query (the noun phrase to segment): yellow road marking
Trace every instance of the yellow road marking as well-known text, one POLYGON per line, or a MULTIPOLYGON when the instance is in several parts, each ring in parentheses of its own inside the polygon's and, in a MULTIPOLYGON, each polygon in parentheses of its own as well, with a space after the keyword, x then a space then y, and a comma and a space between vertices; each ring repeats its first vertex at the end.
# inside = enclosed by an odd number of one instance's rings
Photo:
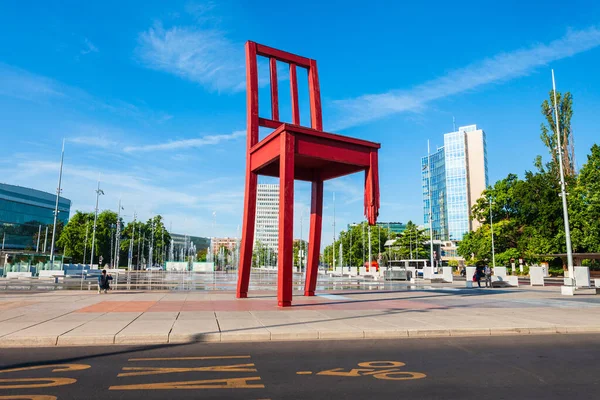
POLYGON ((194 360, 207 360, 230 359, 248 359, 252 357, 248 355, 243 356, 210 356, 188 357, 176 357, 154 358, 134 358, 127 360, 131 362, 140 361, 171 361, 194 360))
POLYGON ((317 373, 317 375, 334 376, 358 377, 362 376, 361 373, 367 373, 375 371, 372 369, 352 369, 349 371, 344 371, 343 368, 334 368, 336 369, 327 370, 317 373))
POLYGON ((208 372, 212 371, 217 372, 257 372, 255 365, 251 363, 251 364, 224 365, 220 366, 193 367, 185 368, 187 367, 175 368, 151 367, 124 367, 122 371, 135 371, 133 372, 125 372, 118 374, 118 377, 153 375, 190 372, 208 372))
POLYGON ((77 382, 77 379, 67 378, 10 378, 6 379, 0 379, 0 389, 17 389, 36 388, 51 387, 67 385, 77 382), (25 382, 38 382, 36 383, 27 383, 25 382), (24 383, 26 384, 17 384, 20 382, 24 383), (12 384, 2 384, 4 383, 14 383, 12 384))
POLYGON ((45 395, 10 395, 8 396, 0 396, 0 400, 57 400, 57 397, 53 396, 45 395))
POLYGON ((244 378, 234 378, 226 379, 204 380, 156 383, 145 384, 123 385, 109 387, 109 390, 149 390, 164 389, 168 390, 181 389, 244 389, 264 388, 264 385, 260 383, 248 383, 251 381, 260 381, 261 377, 248 377, 244 378))
POLYGON ((390 361, 370 361, 368 362, 364 362, 358 363, 358 366, 366 368, 396 368, 405 366, 406 364, 402 362, 390 361))
POLYGON ((312 371, 299 371, 295 374, 300 375, 311 375, 312 373, 312 371))
POLYGON ((388 380, 407 380, 422 379, 426 377, 426 375, 422 373, 418 372, 398 371, 399 372, 382 373, 373 375, 373 377, 377 379, 388 380))
POLYGON ((61 372, 76 371, 83 370, 91 368, 91 365, 81 364, 49 364, 47 365, 40 365, 27 367, 7 369, 3 370, 0 370, 0 373, 16 372, 23 371, 43 369, 50 368, 54 368, 51 372, 61 372))

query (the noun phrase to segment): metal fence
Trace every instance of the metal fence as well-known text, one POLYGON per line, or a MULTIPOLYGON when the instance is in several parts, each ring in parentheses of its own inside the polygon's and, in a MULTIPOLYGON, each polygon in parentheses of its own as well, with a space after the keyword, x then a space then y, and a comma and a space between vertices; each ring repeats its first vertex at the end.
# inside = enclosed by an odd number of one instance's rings
MULTIPOLYGON (((109 271, 113 278, 111 282, 111 289, 121 291, 221 291, 232 291, 236 289, 237 281, 237 271, 194 272, 190 271, 109 271)), ((33 291, 56 290, 97 290, 98 275, 81 274, 64 276, 0 278, 0 290, 26 290, 33 291)), ((337 277, 321 274, 318 280, 317 290, 355 289, 379 289, 389 286, 389 283, 380 282, 368 277, 337 277)), ((277 270, 252 270, 249 290, 276 290, 277 284, 277 270)), ((293 273, 293 284, 294 290, 303 290, 305 278, 304 273, 293 273)))

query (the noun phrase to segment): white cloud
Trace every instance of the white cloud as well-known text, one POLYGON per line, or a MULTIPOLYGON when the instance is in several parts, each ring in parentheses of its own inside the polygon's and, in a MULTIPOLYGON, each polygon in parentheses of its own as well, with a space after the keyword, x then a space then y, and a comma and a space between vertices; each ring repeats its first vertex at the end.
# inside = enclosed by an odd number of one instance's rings
POLYGON ((406 91, 396 90, 381 94, 370 94, 351 99, 334 101, 334 106, 340 114, 337 122, 332 129, 337 130, 359 125, 391 114, 408 111, 418 111, 425 107, 428 102, 477 88, 484 85, 504 81, 529 74, 537 68, 559 59, 570 57, 574 55, 594 48, 600 45, 600 30, 594 26, 584 30, 576 31, 568 31, 566 35, 548 44, 542 44, 508 53, 501 53, 495 56, 472 64, 460 69, 455 70, 444 76, 424 83, 406 91))
POLYGON ((210 145, 216 145, 224 141, 229 141, 246 135, 246 131, 235 131, 230 134, 214 135, 210 135, 199 138, 178 140, 153 145, 135 146, 128 146, 124 148, 124 151, 129 152, 156 151, 187 149, 200 147, 210 145))
POLYGON ((65 91, 60 84, 51 79, 45 77, 30 73, 26 71, 6 64, 0 63, 0 95, 24 100, 33 101, 46 100, 54 98, 62 98, 66 97, 65 91))
POLYGON ((169 29, 164 29, 161 23, 157 23, 154 27, 140 34, 138 39, 139 45, 136 50, 137 56, 144 65, 153 69, 170 73, 191 81, 196 82, 212 90, 225 91, 237 91, 242 90, 245 77, 244 52, 243 46, 234 45, 221 31, 214 29, 203 29, 192 27, 173 27, 169 29))
POLYGON ((14 66, 8 65, 0 62, 0 96, 44 104, 48 102, 66 104, 73 106, 77 106, 87 111, 106 111, 124 117, 145 121, 149 120, 160 123, 168 121, 172 116, 164 113, 142 108, 130 103, 117 99, 101 99, 83 90, 50 78, 32 73, 14 66))
POLYGON ((100 51, 98 49, 88 38, 84 38, 83 43, 85 47, 81 50, 80 54, 83 55, 85 55, 94 52, 96 53, 100 51))

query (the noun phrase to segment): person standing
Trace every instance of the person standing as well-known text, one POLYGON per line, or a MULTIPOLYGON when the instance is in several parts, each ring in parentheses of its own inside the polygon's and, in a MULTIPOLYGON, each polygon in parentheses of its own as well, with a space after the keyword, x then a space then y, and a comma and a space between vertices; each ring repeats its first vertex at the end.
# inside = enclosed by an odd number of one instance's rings
POLYGON ((477 283, 479 288, 481 288, 481 279, 484 275, 484 271, 482 266, 477 266, 476 269, 474 276, 475 280, 477 283))
POLYGON ((485 276, 485 287, 487 288, 489 284, 489 287, 492 288, 492 282, 491 278, 492 274, 492 270, 489 265, 486 265, 484 270, 485 276))

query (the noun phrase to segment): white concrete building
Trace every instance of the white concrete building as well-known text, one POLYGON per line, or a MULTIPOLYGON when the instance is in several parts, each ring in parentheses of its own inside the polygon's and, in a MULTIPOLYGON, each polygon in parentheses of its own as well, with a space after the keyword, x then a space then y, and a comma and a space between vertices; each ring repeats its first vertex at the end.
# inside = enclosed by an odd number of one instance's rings
POLYGON ((279 199, 279 184, 258 184, 257 193, 257 204, 255 230, 255 242, 259 241, 273 252, 277 252, 278 248, 279 199))

